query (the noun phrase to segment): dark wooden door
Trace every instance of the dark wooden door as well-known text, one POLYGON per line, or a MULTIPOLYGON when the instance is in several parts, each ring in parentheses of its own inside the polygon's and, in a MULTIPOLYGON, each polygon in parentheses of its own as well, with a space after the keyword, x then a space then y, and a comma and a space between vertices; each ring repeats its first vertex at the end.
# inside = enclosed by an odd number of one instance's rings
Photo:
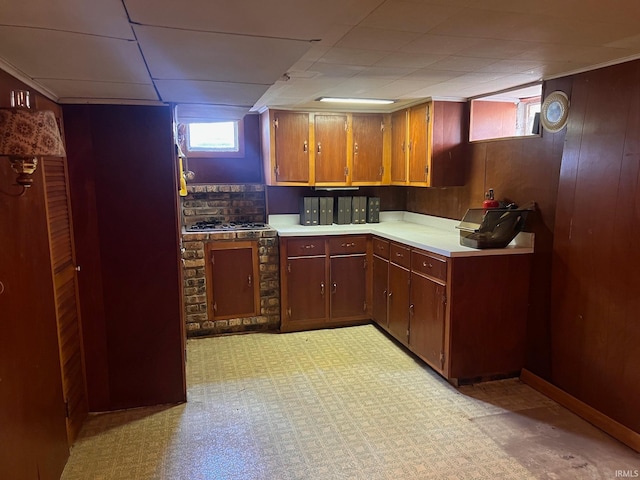
POLYGON ((388 327, 388 286, 389 264, 388 260, 374 255, 372 261, 373 279, 372 315, 375 322, 386 328, 388 327))
POLYGON ((346 181, 347 151, 347 119, 346 115, 332 115, 316 114, 314 123, 315 127, 314 131, 315 135, 315 177, 316 183, 332 183, 339 182, 343 183, 346 181))
POLYGON ((365 182, 376 183, 382 181, 383 171, 383 129, 384 123, 382 114, 370 114, 362 115, 354 114, 352 118, 353 140, 353 163, 352 182, 365 182))
POLYGON ((277 182, 309 182, 309 117, 308 113, 288 112, 276 112, 274 116, 275 127, 275 165, 277 182))
POLYGON ((366 314, 367 307, 366 302, 366 255, 360 255, 336 256, 330 258, 331 280, 331 319, 336 320, 344 318, 356 317, 360 317, 366 314))
POLYGON ((53 277, 63 391, 66 408, 66 424, 69 445, 73 444, 88 413, 80 322, 76 265, 71 216, 71 209, 68 188, 66 162, 65 158, 45 158, 43 162, 46 197, 46 205, 52 272, 53 277))
POLYGON ((287 300, 286 311, 282 314, 287 316, 288 320, 294 322, 323 320, 327 318, 327 301, 329 293, 326 277, 326 256, 309 257, 291 258, 287 260, 286 276, 287 300))
POLYGON ((409 111, 409 177, 409 182, 423 183, 428 181, 428 172, 430 148, 428 136, 428 125, 429 103, 412 107, 409 111))
POLYGON ((258 264, 257 241, 231 241, 229 242, 212 242, 207 246, 209 275, 207 279, 210 287, 206 289, 209 296, 209 317, 216 320, 247 317, 256 315, 259 304, 259 279, 257 275, 258 264))
POLYGON ((389 298, 388 327, 391 334, 405 344, 408 342, 409 319, 409 291, 410 273, 408 269, 399 265, 394 263, 389 263, 389 298))
POLYGON ((443 365, 441 361, 444 350, 445 292, 445 286, 425 276, 412 272, 410 286, 410 306, 409 345, 414 352, 420 356, 435 369, 442 371, 443 365))
POLYGON ((406 152, 407 116, 406 110, 402 110, 393 113, 391 119, 391 143, 391 181, 398 183, 406 182, 407 178, 406 152))

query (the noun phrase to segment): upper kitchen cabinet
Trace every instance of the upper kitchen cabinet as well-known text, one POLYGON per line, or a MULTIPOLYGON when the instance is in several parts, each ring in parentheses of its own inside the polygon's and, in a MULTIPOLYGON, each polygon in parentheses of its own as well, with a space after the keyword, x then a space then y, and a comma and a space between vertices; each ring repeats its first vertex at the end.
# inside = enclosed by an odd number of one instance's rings
POLYGON ((310 170, 310 121, 308 113, 271 110, 263 112, 261 117, 262 147, 265 172, 265 183, 269 185, 311 185, 310 170))
POLYGON ((356 185, 381 185, 385 183, 386 170, 384 164, 384 148, 389 142, 385 142, 385 136, 388 130, 385 126, 385 120, 383 114, 352 114, 352 165, 351 184, 356 185))
POLYGON ((314 151, 311 161, 314 165, 315 179, 314 185, 343 185, 349 183, 349 170, 347 158, 347 143, 348 123, 347 114, 318 113, 312 115, 313 119, 314 151))
POLYGON ((463 147, 465 140, 465 103, 460 102, 431 101, 396 112, 392 115, 391 176, 391 184, 433 187, 456 186, 463 185, 465 180, 463 157, 463 147))
POLYGON ((361 114, 326 112, 317 113, 270 110, 263 113, 261 118, 263 146, 263 159, 265 167, 265 183, 269 185, 306 185, 313 186, 378 185, 389 184, 384 160, 389 156, 384 152, 388 145, 387 134, 385 127, 385 116, 381 114, 361 114))

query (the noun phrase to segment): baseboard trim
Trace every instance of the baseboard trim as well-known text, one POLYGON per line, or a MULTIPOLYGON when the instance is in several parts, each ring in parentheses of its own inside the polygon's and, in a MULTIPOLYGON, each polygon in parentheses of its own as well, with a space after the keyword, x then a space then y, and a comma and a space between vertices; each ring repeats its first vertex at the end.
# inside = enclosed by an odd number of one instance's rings
POLYGON ((550 398, 598 428, 602 430, 639 453, 640 451, 640 434, 623 425, 547 381, 531 372, 523 368, 520 377, 521 381, 550 398))

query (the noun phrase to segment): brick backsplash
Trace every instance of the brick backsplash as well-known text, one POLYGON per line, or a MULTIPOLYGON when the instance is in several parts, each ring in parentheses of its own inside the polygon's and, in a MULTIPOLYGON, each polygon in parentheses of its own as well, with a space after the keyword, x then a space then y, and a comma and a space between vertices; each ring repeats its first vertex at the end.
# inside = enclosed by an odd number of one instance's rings
POLYGON ((187 187, 187 196, 182 198, 182 216, 183 226, 189 226, 200 221, 217 221, 225 223, 234 222, 266 222, 266 212, 265 189, 264 185, 194 185, 187 187))
MULTIPOLYGON (((280 326, 280 303, 279 252, 277 234, 274 229, 255 231, 237 231, 201 233, 182 232, 183 245, 184 303, 187 336, 191 337, 263 330, 277 330, 280 326), (255 239, 258 243, 260 283, 260 300, 259 315, 248 317, 212 321, 207 302, 207 283, 205 263, 205 246, 207 242, 218 241, 231 241, 236 240, 255 239)), ((182 218, 184 228, 198 221, 241 222, 266 222, 265 190, 263 185, 195 185, 187 187, 188 195, 182 198, 182 218)))

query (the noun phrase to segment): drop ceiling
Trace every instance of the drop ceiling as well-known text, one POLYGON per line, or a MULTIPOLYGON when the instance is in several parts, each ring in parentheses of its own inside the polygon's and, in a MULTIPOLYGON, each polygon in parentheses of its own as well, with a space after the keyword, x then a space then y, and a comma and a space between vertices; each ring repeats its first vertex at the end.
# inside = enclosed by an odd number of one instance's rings
POLYGON ((398 0, 186 0, 180 2, 163 0, 26 0, 19 2, 3 1, 0 11, 0 67, 59 103, 187 104, 226 116, 238 116, 267 107, 295 109, 332 109, 315 101, 320 96, 394 99, 398 102, 388 107, 375 107, 377 111, 391 110, 428 98, 468 98, 640 57, 640 7, 636 0, 398 0))

